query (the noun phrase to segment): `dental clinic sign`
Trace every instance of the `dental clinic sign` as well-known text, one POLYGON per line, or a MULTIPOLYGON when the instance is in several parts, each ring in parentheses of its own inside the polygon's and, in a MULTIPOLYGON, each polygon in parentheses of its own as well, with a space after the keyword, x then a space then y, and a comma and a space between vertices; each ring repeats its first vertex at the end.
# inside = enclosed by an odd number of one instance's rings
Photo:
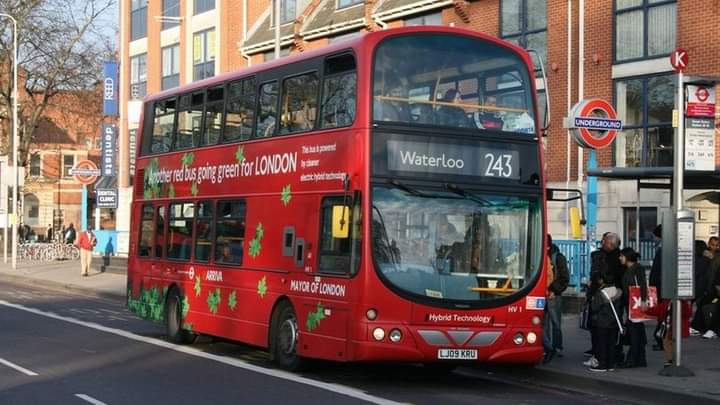
POLYGON ((618 119, 616 112, 610 103, 601 99, 587 99, 576 104, 572 109, 568 118, 566 118, 565 126, 570 129, 574 139, 579 145, 585 148, 600 149, 607 147, 612 143, 616 136, 618 131, 622 130, 623 125, 622 120, 618 119))

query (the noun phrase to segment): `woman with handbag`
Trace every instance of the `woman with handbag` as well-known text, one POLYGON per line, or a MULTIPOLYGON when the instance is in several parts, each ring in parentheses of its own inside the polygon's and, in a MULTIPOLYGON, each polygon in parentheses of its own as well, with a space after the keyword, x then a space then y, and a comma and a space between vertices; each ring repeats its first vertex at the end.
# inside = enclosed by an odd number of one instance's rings
POLYGON ((645 348, 647 341, 645 327, 642 321, 633 321, 629 315, 631 309, 635 303, 630 293, 630 287, 635 286, 640 288, 640 304, 643 308, 647 307, 648 299, 648 290, 644 271, 638 262, 640 257, 632 248, 628 247, 620 251, 620 262, 626 269, 621 280, 621 287, 624 295, 628 300, 628 320, 626 324, 627 333, 629 338, 630 347, 624 362, 618 365, 619 368, 647 367, 645 348))

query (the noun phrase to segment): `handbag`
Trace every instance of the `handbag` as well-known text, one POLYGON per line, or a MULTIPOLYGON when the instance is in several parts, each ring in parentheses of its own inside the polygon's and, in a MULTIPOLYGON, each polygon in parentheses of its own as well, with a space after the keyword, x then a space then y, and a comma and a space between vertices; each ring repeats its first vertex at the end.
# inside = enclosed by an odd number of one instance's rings
POLYGON ((638 323, 658 318, 658 315, 656 309, 658 303, 657 298, 657 291, 656 287, 647 286, 647 296, 648 294, 647 304, 645 308, 640 305, 642 301, 641 287, 640 287, 636 275, 635 278, 635 286, 629 286, 628 319, 634 323, 638 323))
POLYGON ((585 301, 582 306, 579 316, 579 325, 580 329, 587 330, 591 330, 590 319, 590 303, 587 301, 585 301))

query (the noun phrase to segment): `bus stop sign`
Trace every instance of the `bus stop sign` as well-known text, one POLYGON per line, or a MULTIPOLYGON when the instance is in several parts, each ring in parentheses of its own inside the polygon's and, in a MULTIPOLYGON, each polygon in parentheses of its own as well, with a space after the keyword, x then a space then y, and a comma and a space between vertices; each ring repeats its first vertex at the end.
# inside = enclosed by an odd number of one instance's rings
POLYGON ((682 48, 678 48, 671 53, 670 58, 670 62, 675 72, 682 72, 687 66, 689 62, 689 56, 687 52, 682 48))

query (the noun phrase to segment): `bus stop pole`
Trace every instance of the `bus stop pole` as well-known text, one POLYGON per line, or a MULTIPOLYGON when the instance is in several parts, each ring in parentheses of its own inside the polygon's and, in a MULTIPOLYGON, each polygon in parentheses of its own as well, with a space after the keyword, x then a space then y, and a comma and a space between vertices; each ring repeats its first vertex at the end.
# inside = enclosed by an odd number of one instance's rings
MULTIPOLYGON (((675 215, 683 209, 684 167, 684 131, 685 109, 683 77, 682 69, 678 73, 677 93, 678 107, 678 127, 674 150, 674 170, 673 177, 674 208, 675 215)), ((682 313, 681 302, 676 292, 673 304, 673 309, 672 313, 673 321, 673 365, 679 368, 681 364, 682 320, 682 313)))
MULTIPOLYGON (((678 115, 677 132, 674 142, 674 162, 672 196, 672 212, 670 218, 672 241, 663 244, 663 257, 671 259, 669 264, 663 260, 663 273, 670 271, 670 274, 663 274, 663 280, 669 281, 673 284, 663 288, 673 292, 669 297, 672 301, 672 310, 673 364, 661 370, 659 374, 664 376, 687 377, 695 375, 692 371, 682 366, 682 315, 680 283, 680 254, 682 249, 683 255, 689 255, 692 264, 692 249, 685 245, 692 245, 692 241, 686 241, 693 236, 687 234, 687 230, 683 230, 683 244, 680 243, 680 220, 682 214, 684 222, 689 218, 684 218, 688 213, 683 211, 684 167, 684 131, 685 109, 685 96, 683 74, 679 70, 677 86, 677 104, 678 115)), ((690 217, 691 222, 693 217, 691 212, 690 217)), ((684 256, 683 261, 688 260, 684 256)))

